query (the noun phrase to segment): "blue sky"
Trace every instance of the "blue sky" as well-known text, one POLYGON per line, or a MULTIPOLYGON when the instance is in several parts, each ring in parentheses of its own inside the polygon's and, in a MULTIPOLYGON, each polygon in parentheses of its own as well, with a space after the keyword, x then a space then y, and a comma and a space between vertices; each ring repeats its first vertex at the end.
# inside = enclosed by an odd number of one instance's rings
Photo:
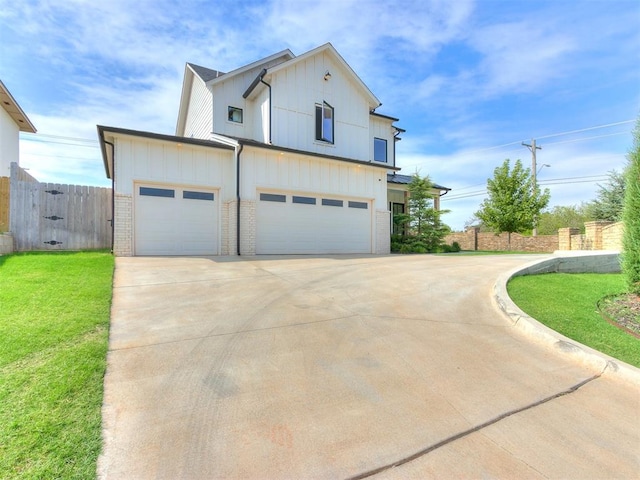
POLYGON ((640 110, 640 2, 636 0, 507 0, 426 0, 408 1, 374 0, 175 1, 161 0, 41 0, 0 0, 0 77, 38 129, 38 135, 21 134, 21 164, 41 181, 108 186, 97 145, 96 124, 174 134, 184 66, 187 61, 226 72, 289 47, 297 55, 330 41, 384 105, 377 112, 401 118, 398 125, 407 130, 397 148, 398 164, 407 175, 417 171, 452 189, 441 204, 452 211, 442 219, 455 229, 461 229, 481 204, 486 181, 506 157, 531 166, 531 153, 520 144, 535 138, 542 149, 538 153, 539 174, 540 183, 551 190, 551 205, 572 205, 595 198, 598 184, 606 182, 608 171, 623 169, 632 141, 631 133, 640 110))

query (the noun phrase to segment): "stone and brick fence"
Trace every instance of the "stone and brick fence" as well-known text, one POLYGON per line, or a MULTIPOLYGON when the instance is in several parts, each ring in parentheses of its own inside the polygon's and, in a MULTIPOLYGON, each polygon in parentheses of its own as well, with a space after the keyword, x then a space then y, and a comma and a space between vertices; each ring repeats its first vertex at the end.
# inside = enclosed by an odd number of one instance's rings
POLYGON ((458 243, 462 250, 507 251, 511 250, 515 251, 549 253, 559 250, 621 250, 623 226, 621 222, 616 223, 599 221, 585 223, 585 234, 580 234, 580 230, 575 228, 561 228, 556 235, 525 236, 515 233, 511 233, 511 240, 509 245, 509 237, 507 233, 497 234, 480 232, 478 227, 472 227, 463 232, 449 234, 444 240, 446 244, 450 245, 454 242, 458 243))

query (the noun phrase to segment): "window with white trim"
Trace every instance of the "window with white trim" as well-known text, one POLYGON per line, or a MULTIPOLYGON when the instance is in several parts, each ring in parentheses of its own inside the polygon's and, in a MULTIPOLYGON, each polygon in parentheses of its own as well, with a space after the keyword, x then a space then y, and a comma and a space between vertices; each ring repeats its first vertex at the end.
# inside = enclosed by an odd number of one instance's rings
POLYGON ((316 104, 315 109, 315 125, 316 129, 315 136, 316 140, 322 141, 334 144, 334 110, 332 106, 325 102, 321 104, 316 104))

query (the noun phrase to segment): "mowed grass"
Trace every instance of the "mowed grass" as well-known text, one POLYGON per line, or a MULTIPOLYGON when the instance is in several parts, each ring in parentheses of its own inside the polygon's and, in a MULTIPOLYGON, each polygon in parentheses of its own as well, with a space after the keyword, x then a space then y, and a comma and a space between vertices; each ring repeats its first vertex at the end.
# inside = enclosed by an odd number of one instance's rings
POLYGON ((18 254, 0 257, 0 478, 58 479, 90 479, 96 476, 96 462, 101 446, 101 409, 106 358, 114 258, 108 252, 57 252, 18 254))
POLYGON ((548 274, 514 277, 508 284, 508 292, 513 301, 526 313, 547 326, 570 338, 613 357, 640 368, 640 340, 610 324, 602 318, 597 309, 597 302, 605 296, 625 292, 625 282, 622 274, 572 274, 554 273, 548 274))

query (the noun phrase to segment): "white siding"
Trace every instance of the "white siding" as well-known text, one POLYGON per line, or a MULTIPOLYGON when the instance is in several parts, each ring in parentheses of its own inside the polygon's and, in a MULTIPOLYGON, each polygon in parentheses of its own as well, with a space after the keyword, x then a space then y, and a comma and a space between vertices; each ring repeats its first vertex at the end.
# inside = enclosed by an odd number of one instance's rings
POLYGON ((369 161, 369 144, 369 107, 366 97, 353 81, 351 73, 344 70, 326 51, 273 74, 271 81, 273 109, 273 144, 301 150, 369 161), (334 144, 315 141, 315 105, 327 101, 334 109, 334 144), (331 72, 331 78, 325 82, 324 77, 326 71, 331 72))
POLYGON ((10 177, 10 166, 11 162, 19 163, 19 127, 7 112, 0 106, 0 176, 5 177, 10 177))
POLYGON ((369 142, 370 154, 370 159, 374 159, 374 138, 380 138, 387 141, 387 165, 391 166, 395 166, 394 151, 394 135, 393 137, 394 130, 391 125, 392 121, 391 120, 374 116, 370 116, 371 132, 371 137, 369 142))
POLYGON ((212 130, 212 96, 203 81, 194 75, 188 106, 184 136, 187 137, 202 139, 210 139, 212 130))
POLYGON ((228 201, 235 197, 234 187, 224 188, 222 179, 233 179, 235 175, 233 156, 233 151, 210 148, 123 135, 116 138, 116 150, 115 187, 118 194, 133 195, 133 182, 142 182, 164 184, 177 184, 220 188, 221 201, 228 201))
POLYGON ((299 155, 246 147, 241 156, 241 169, 242 175, 241 196, 243 200, 256 200, 256 189, 273 190, 284 190, 294 192, 313 192, 338 195, 342 197, 351 197, 355 199, 366 199, 374 201, 371 208, 387 210, 386 172, 384 169, 303 155, 299 155))
MULTIPOLYGON (((268 68, 283 62, 284 58, 278 58, 235 75, 231 71, 228 78, 222 77, 212 85, 214 101, 212 114, 213 122, 213 127, 212 131, 219 134, 253 139, 264 142, 268 141, 262 136, 255 136, 263 131, 264 126, 257 125, 261 120, 255 115, 260 115, 260 111, 254 108, 260 104, 245 100, 242 96, 247 89, 264 68, 268 68), (244 120, 243 124, 228 121, 228 106, 242 108, 244 113, 244 120)), ((263 124, 268 121, 268 109, 263 120, 263 124)), ((263 96, 268 97, 268 91, 263 96)))

